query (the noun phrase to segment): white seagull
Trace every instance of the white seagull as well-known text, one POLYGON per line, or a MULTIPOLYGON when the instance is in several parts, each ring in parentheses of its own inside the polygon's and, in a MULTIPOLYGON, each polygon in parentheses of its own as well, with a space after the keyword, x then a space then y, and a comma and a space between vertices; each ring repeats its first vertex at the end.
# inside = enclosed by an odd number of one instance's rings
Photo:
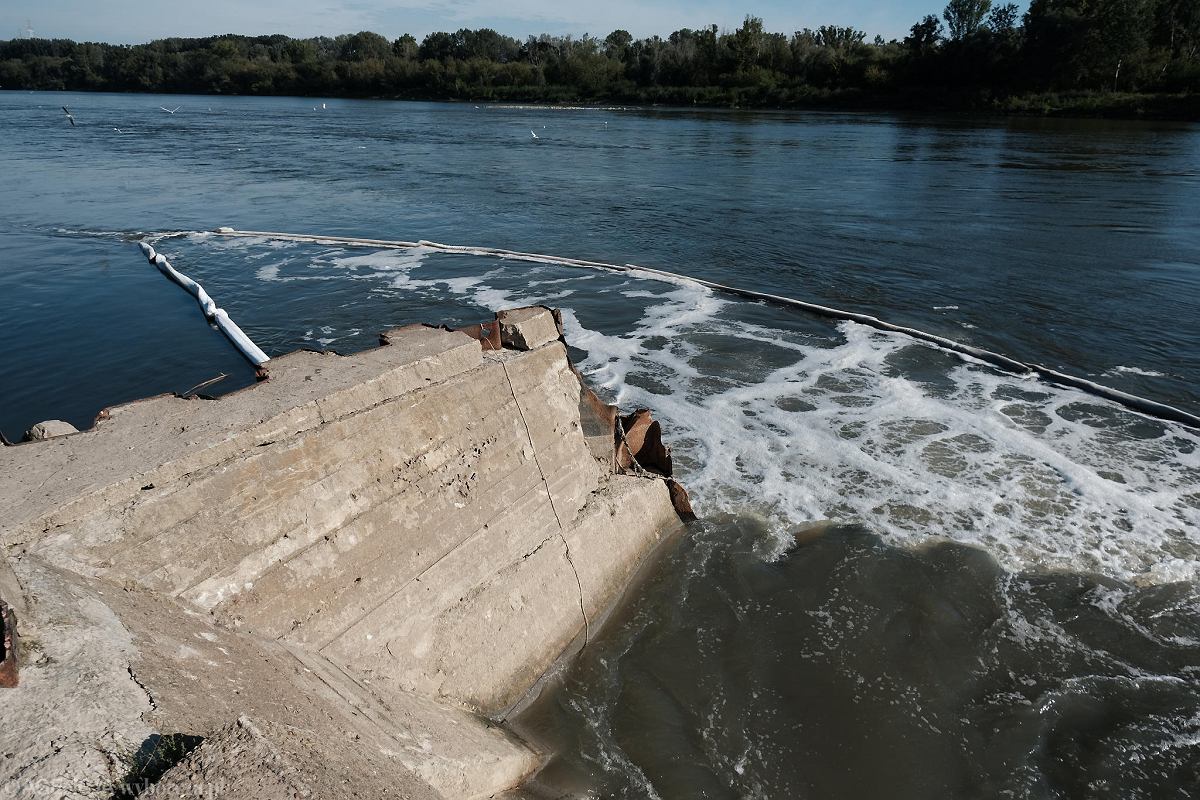
POLYGON ((531 135, 534 140, 536 140, 540 138, 536 133, 536 132, 531 129, 531 135))
POLYGON ((71 122, 72 127, 76 127, 76 123, 74 117, 66 106, 62 107, 67 119, 71 122))
POLYGON ((173 109, 168 109, 160 105, 160 109, 172 115, 176 113, 182 107, 177 107, 173 109))

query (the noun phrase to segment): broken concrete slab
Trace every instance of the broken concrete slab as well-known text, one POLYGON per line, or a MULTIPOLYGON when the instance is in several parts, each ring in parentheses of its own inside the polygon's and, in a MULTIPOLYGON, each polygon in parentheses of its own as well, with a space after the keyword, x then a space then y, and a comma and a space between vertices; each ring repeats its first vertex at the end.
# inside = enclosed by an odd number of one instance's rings
POLYGON ((501 311, 497 316, 500 328, 500 337, 504 346, 518 350, 526 351, 535 349, 551 342, 559 340, 562 336, 561 324, 552 310, 544 307, 530 307, 526 308, 501 311))
POLYGON ((15 797, 42 797, 60 791, 69 796, 111 798, 113 781, 125 780, 142 745, 160 732, 207 737, 241 714, 289 725, 323 741, 324 760, 353 766, 358 777, 344 787, 359 792, 329 796, 372 796, 373 776, 404 776, 448 797, 480 797, 517 784, 538 766, 538 755, 514 737, 474 715, 421 696, 373 685, 320 655, 217 626, 209 616, 157 593, 78 576, 26 555, 15 564, 34 597, 37 626, 27 638, 39 660, 28 668, 21 688, 6 695, 5 725, 0 727, 0 749, 14 757, 0 762, 0 785, 12 788, 15 797))
POLYGON ((341 416, 386 402, 479 365, 483 357, 479 344, 460 334, 419 326, 399 333, 394 344, 346 358, 330 353, 297 352, 271 360, 271 379, 214 400, 163 395, 102 411, 95 427, 77 435, 0 448, 0 493, 9 511, 0 522, 0 545, 10 546, 41 534, 34 519, 59 528, 98 514, 147 487, 166 484, 201 470, 218 468, 257 446, 300 435, 341 416))
POLYGON ((20 621, 25 654, 20 687, 3 693, 4 723, 0 729, 0 798, 110 798, 114 776, 123 772, 122 763, 155 731, 143 717, 154 709, 151 698, 129 671, 138 652, 131 634, 104 600, 70 574, 51 569, 25 569, 17 562, 22 584, 28 592, 30 613, 20 621))
POLYGON ((78 429, 69 423, 61 420, 49 420, 35 424, 24 435, 24 441, 41 441, 55 437, 78 433, 78 429))
MULTIPOLYGON (((648 553, 680 526, 667 481, 649 474, 622 475, 616 464, 615 412, 591 395, 569 364, 555 315, 544 308, 509 313, 513 341, 532 350, 487 350, 501 320, 465 334, 418 325, 385 333, 382 347, 349 357, 300 352, 272 360, 269 380, 217 400, 159 397, 110 409, 93 429, 73 436, 0 449, 0 497, 12 511, 0 520, 0 543, 15 569, 0 569, 0 591, 52 599, 29 609, 34 643, 104 642, 103 653, 64 652, 26 667, 18 738, 39 718, 58 720, 46 734, 69 743, 75 729, 89 732, 77 747, 46 750, 21 746, 0 772, 35 765, 103 784, 102 764, 114 765, 158 732, 210 737, 222 729, 239 742, 250 734, 227 728, 245 715, 262 731, 279 724, 304 731, 309 762, 355 759, 362 776, 411 775, 445 797, 487 796, 511 788, 539 765, 537 753, 478 714, 499 715, 529 691, 560 655, 582 641, 648 553), (84 704, 77 690, 95 700, 93 718, 80 725, 52 710, 84 704), (83 657, 95 658, 100 676, 80 682, 75 676, 83 657), (353 755, 332 746, 345 739, 358 743, 353 755), (89 610, 72 617, 64 603, 89 610)), ((377 784, 349 782, 337 796, 375 796, 377 784)), ((214 745, 195 759, 234 756, 214 745)))

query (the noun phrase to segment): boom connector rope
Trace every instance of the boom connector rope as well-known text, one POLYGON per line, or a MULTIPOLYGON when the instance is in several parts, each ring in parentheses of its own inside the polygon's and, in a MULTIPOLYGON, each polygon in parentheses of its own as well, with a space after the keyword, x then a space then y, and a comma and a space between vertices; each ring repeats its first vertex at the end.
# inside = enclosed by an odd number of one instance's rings
POLYGON ((495 248, 451 245, 425 240, 413 242, 406 241, 239 230, 222 226, 214 232, 222 236, 271 239, 322 244, 389 249, 421 248, 446 253, 504 258, 515 260, 629 274, 669 283, 689 283, 739 297, 802 310, 826 318, 850 321, 884 331, 903 335, 932 344, 968 360, 976 360, 1018 376, 1031 376, 1055 384, 1077 389, 1146 415, 1200 429, 1200 417, 1175 407, 1124 392, 1038 364, 1020 361, 996 352, 972 346, 914 328, 892 324, 873 316, 844 310, 778 295, 750 290, 677 273, 633 264, 622 265, 495 248))

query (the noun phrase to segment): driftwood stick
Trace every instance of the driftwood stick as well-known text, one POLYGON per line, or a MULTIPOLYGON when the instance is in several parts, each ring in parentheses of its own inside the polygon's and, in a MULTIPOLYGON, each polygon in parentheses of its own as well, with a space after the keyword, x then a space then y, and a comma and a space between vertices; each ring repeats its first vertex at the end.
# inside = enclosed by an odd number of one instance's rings
POLYGON ((188 390, 178 395, 182 398, 186 398, 199 390, 214 384, 228 377, 226 373, 222 373, 217 376, 200 383, 188 390))

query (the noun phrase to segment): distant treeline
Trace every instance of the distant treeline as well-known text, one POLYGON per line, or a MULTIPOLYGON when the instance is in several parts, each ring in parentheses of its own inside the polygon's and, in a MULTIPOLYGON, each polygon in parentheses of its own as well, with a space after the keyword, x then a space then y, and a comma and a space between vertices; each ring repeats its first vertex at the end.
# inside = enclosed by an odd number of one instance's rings
POLYGON ((753 107, 847 106, 935 107, 1038 111, 1066 110, 1196 116, 1200 74, 1200 0, 1035 0, 1023 16, 1016 4, 993 5, 991 0, 951 0, 940 17, 930 15, 915 23, 904 40, 867 39, 863 31, 829 25, 788 34, 766 32, 760 18, 748 17, 736 31, 722 33, 716 26, 639 39, 620 29, 603 38, 535 35, 521 41, 487 29, 432 33, 419 42, 410 34, 391 41, 373 32, 299 40, 284 36, 172 38, 135 46, 38 39, 0 41, 0 84, 3 88, 223 94, 299 95, 561 102, 620 102, 753 107))

